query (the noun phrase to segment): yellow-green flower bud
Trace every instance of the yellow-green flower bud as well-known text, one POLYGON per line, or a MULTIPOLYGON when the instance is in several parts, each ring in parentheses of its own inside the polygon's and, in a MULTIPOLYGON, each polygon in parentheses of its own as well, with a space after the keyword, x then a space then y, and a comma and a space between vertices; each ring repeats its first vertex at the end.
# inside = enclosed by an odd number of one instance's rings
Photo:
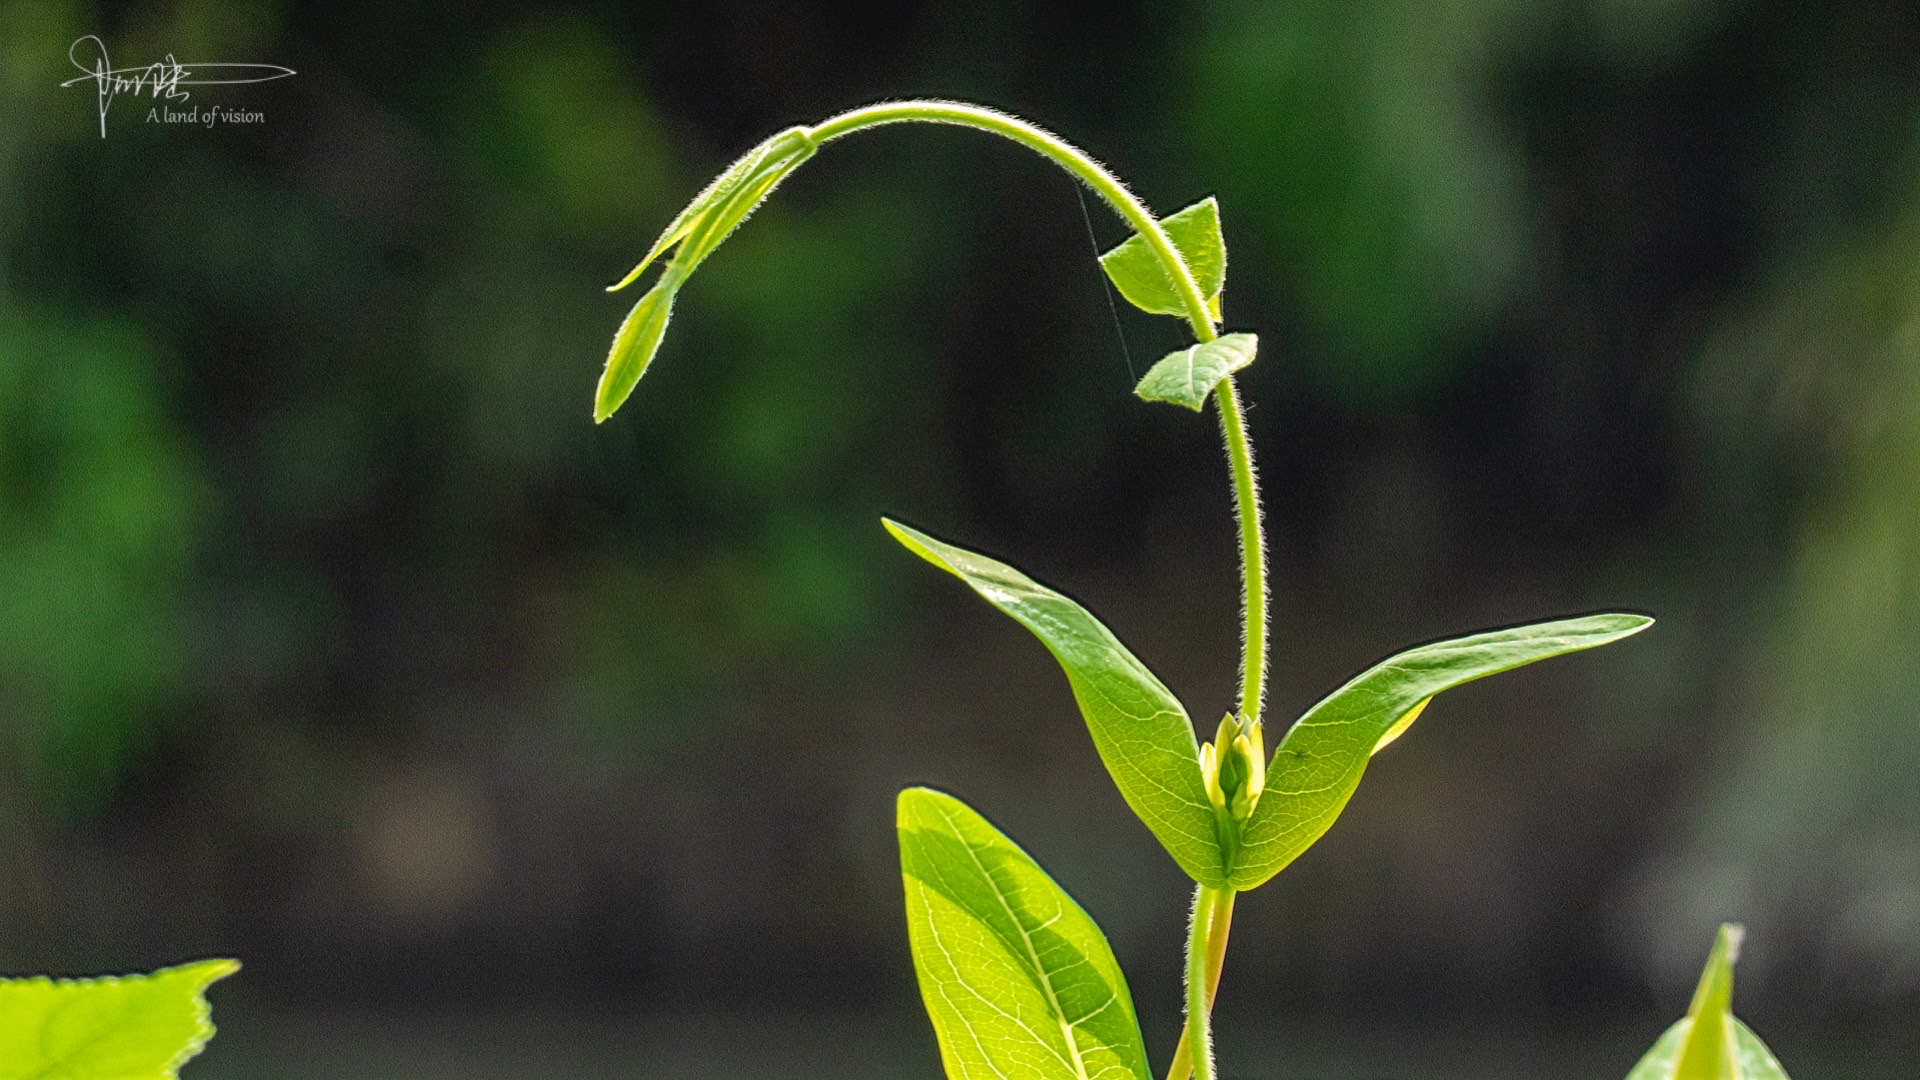
POLYGON ((1219 769, 1219 756, 1213 743, 1207 743, 1200 746, 1200 766, 1207 796, 1217 814, 1225 814, 1227 806, 1227 799, 1220 782, 1219 769))

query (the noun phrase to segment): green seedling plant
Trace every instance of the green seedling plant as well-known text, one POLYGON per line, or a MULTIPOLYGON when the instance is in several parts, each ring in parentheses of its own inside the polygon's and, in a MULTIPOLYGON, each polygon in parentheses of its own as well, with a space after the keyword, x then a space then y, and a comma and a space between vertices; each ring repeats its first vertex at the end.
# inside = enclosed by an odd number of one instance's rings
MULTIPOLYGON (((1184 1025, 1165 1076, 1211 1080, 1216 1076, 1209 1015, 1218 988, 1236 896, 1270 880, 1327 832, 1354 791, 1371 757, 1403 734, 1436 695, 1457 685, 1555 656, 1608 644, 1644 630, 1653 620, 1633 613, 1596 614, 1500 629, 1412 648, 1366 669, 1292 722, 1269 755, 1261 711, 1268 652, 1268 589, 1260 496, 1235 375, 1257 358, 1254 333, 1220 333, 1227 257, 1218 203, 1210 197, 1160 219, 1099 162, 1050 132, 1003 112, 953 101, 919 100, 876 104, 779 132, 736 161, 674 218, 634 269, 609 290, 629 287, 662 258, 666 265, 616 333, 597 391, 593 417, 603 423, 625 402, 659 349, 678 294, 696 270, 784 179, 828 143, 872 128, 903 123, 956 125, 1010 139, 1062 167, 1119 213, 1133 235, 1098 259, 1113 287, 1136 308, 1185 320, 1195 342, 1157 361, 1135 388, 1139 398, 1201 412, 1213 402, 1226 446, 1240 539, 1243 649, 1238 708, 1221 718, 1210 742, 1200 742, 1186 707, 1108 628, 1074 600, 997 561, 888 519, 882 524, 905 548, 955 577, 1039 638, 1063 669, 1101 760, 1128 805, 1196 886, 1186 947, 1184 1025)), ((948 1076, 956 1080, 1147 1080, 1152 1075, 1128 985, 1101 930, 1028 854, 965 803, 948 794, 916 786, 898 796, 897 822, 910 942, 920 987, 948 1076)), ((1684 1035, 1678 1073, 1643 1063, 1632 1079, 1767 1076, 1764 1072, 1700 1072, 1714 1051, 1684 1035)), ((1697 1001, 1687 1031, 1715 1029, 1697 1001)))
MULTIPOLYGON (((1471 680, 1628 637, 1652 623, 1637 613, 1588 615, 1490 631, 1404 650, 1359 674, 1293 721, 1269 755, 1261 712, 1267 653, 1267 580, 1259 494, 1234 375, 1254 361, 1258 343, 1253 333, 1218 333, 1227 256, 1216 202, 1208 198, 1161 220, 1097 162, 1047 131, 991 109, 939 100, 872 105, 774 135, 736 162, 677 216, 617 290, 637 280, 656 259, 672 258, 617 331, 596 398, 595 419, 603 422, 624 402, 659 348, 678 292, 694 271, 792 171, 828 142, 877 126, 913 121, 957 125, 1007 137, 1064 167, 1117 211, 1134 234, 1099 260, 1120 295, 1147 312, 1184 318, 1196 341, 1156 363, 1135 389, 1141 398, 1201 412, 1212 400, 1223 432, 1235 495, 1243 573, 1243 651, 1238 705, 1202 744, 1185 707, 1105 626, 1075 601, 1004 564, 892 521, 882 522, 894 538, 1030 630, 1053 654, 1068 680, 1099 755, 1126 802, 1196 886, 1186 949, 1185 1022, 1165 1075, 1171 1080, 1215 1078, 1209 1015, 1220 980, 1236 896, 1270 880, 1325 834, 1350 799, 1371 757, 1403 734, 1437 694, 1471 680)), ((1147 1055, 1128 985, 1100 928, 1029 855, 963 801, 918 786, 900 793, 897 821, 910 941, 922 996, 951 1080, 1150 1080, 1147 1055)), ((94 979, 0 978, 0 1080, 171 1080, 214 1034, 204 991, 240 965, 209 959, 144 975, 94 979)), ((1730 1010, 1738 929, 1721 929, 1687 1016, 1666 1030, 1627 1080, 1786 1080, 1772 1054, 1730 1010)))

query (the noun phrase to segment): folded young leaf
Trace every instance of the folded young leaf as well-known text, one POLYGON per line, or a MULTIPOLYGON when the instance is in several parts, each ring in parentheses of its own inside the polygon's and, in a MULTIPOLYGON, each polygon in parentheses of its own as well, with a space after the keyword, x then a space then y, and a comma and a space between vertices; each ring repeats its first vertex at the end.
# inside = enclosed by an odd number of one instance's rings
POLYGON ((1267 770, 1265 788, 1253 815, 1243 828, 1229 875, 1232 888, 1244 891, 1262 884, 1317 841, 1332 825, 1356 787, 1373 752, 1402 729, 1397 723, 1435 694, 1461 684, 1550 657, 1607 644, 1643 630, 1653 620, 1641 615, 1607 614, 1509 628, 1417 647, 1380 663, 1348 682, 1297 720, 1278 747, 1267 770))
POLYGON ((1732 975, 1742 931, 1736 924, 1722 924, 1687 1015, 1667 1029, 1629 1074, 1626 1080, 1789 1080, 1783 1068, 1758 1035, 1731 1014, 1732 975))
POLYGON ((791 173, 814 154, 817 149, 808 128, 794 127, 776 134, 764 143, 764 150, 726 191, 720 194, 689 231, 675 255, 673 269, 684 276, 691 274, 772 192, 791 173))
POLYGON ((1151 1080, 1137 1018, 1120 967, 1098 926, 1024 851, 959 800, 927 788, 904 790, 898 799, 898 827, 911 947, 922 995, 935 1030, 948 1080, 1151 1080))
MULTIPOLYGON (((812 153, 813 148, 804 128, 791 128, 778 133, 754 147, 725 170, 693 199, 667 226, 637 265, 607 291, 620 291, 637 280, 652 262, 678 244, 703 223, 711 212, 729 202, 730 198, 750 177, 764 173, 770 158, 774 159, 776 171, 782 176, 800 161, 792 159, 797 148, 805 150, 801 160, 812 153)), ((765 197, 766 191, 762 191, 754 201, 765 197)))
MULTIPOLYGON (((1216 321, 1219 317, 1219 296, 1223 288, 1227 257, 1215 198, 1210 197, 1162 219, 1160 223, 1198 285, 1216 321)), ((1137 234, 1100 256, 1101 265, 1120 293, 1133 305, 1150 313, 1183 317, 1188 313, 1181 291, 1175 286, 1148 242, 1137 234)))
POLYGON ((1168 402, 1198 412, 1203 409, 1206 399, 1221 380, 1253 363, 1257 347, 1257 337, 1250 333, 1233 333, 1171 353, 1154 365, 1136 387, 1135 394, 1144 400, 1168 402))
POLYGON ((181 1065, 199 1053, 214 1033, 204 992, 210 984, 238 970, 239 963, 229 960, 211 960, 161 970, 150 975, 70 980, 0 979, 0 1080, 174 1080, 181 1065))
POLYGON ((674 298, 683 278, 675 273, 670 273, 638 300, 623 322, 612 344, 596 393, 594 418, 596 423, 604 422, 624 403, 651 362, 661 342, 670 319, 674 298))
POLYGON ((963 580, 990 603, 1032 631, 1048 647, 1065 672, 1098 751, 1126 801, 1188 875, 1215 889, 1225 884, 1222 849, 1199 765, 1197 742, 1189 716, 1175 696, 1094 617, 1074 601, 1035 582, 1010 566, 950 545, 887 519, 884 527, 908 549, 963 580))

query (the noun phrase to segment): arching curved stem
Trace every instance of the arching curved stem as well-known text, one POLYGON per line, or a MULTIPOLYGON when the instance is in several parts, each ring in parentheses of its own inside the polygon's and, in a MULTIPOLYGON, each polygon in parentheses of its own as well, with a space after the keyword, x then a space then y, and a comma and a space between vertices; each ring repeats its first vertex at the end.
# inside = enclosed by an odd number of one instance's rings
MULTIPOLYGON (((870 127, 909 122, 952 124, 998 134, 1033 150, 1072 173, 1109 204, 1148 244, 1178 291, 1195 338, 1204 343, 1218 336, 1205 294, 1154 214, 1117 178, 1087 154, 1050 132, 1002 112, 962 103, 922 100, 876 104, 831 117, 808 131, 816 146, 870 127)), ((1243 603, 1243 648, 1240 711, 1249 723, 1260 715, 1267 658, 1267 581, 1261 507, 1242 403, 1230 376, 1214 390, 1235 491, 1242 553, 1243 603)), ((1170 1072, 1171 1080, 1185 1080, 1190 1068, 1196 1080, 1213 1080, 1209 1014, 1218 985, 1235 893, 1202 887, 1196 898, 1187 959, 1188 986, 1185 1024, 1170 1072)))
MULTIPOLYGON (((819 145, 874 126, 913 122, 959 125, 1000 135, 1037 152, 1073 174, 1109 204, 1149 245, 1178 291, 1195 338, 1202 343, 1216 339, 1217 332, 1201 288, 1159 222, 1145 205, 1118 179, 1093 158, 1051 132, 1013 116, 976 105, 931 99, 874 104, 834 116, 811 128, 808 134, 819 145)), ((1260 714, 1267 657, 1267 585, 1262 516, 1250 445, 1245 430, 1243 406, 1232 378, 1223 380, 1214 395, 1220 409, 1222 429, 1231 466, 1242 551, 1244 645, 1240 710, 1250 721, 1260 714)))

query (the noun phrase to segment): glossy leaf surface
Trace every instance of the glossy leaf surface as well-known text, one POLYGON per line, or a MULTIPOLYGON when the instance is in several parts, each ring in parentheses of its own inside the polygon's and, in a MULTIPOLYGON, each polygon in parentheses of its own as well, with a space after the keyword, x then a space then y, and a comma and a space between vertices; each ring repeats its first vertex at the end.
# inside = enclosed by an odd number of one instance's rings
POLYGON ((1627 1080, 1788 1080, 1785 1071, 1761 1038, 1732 1014, 1733 972, 1741 936, 1740 927, 1725 923, 1719 931, 1690 1006, 1688 1015, 1668 1028, 1627 1076, 1627 1080))
POLYGON ((148 975, 72 980, 0 979, 0 1080, 174 1080, 181 1065, 201 1051, 214 1032, 204 992, 209 985, 239 969, 231 960, 211 960, 167 969, 148 975))
POLYGON ((964 803, 939 792, 918 788, 903 791, 898 800, 898 828, 910 939, 919 983, 950 1080, 1150 1080, 1136 1013, 1119 966, 1099 927, 1025 852, 964 803))
POLYGON ((1643 630, 1653 620, 1641 615, 1605 614, 1509 628, 1421 646, 1397 655, 1360 674, 1309 710, 1289 729, 1268 766, 1264 794, 1242 831, 1229 878, 1234 889, 1248 890, 1266 881, 1319 839, 1338 816, 1360 780, 1370 756, 1395 730, 1397 723, 1428 698, 1463 683, 1554 656, 1607 644, 1643 630))
POLYGON ((1198 746, 1188 714, 1171 692, 1103 625, 1076 602, 1000 562, 945 543, 896 522, 884 522, 890 533, 910 550, 963 580, 987 601, 1028 628, 1048 647, 1066 674, 1099 753, 1129 806, 1154 833, 1179 865, 1198 882, 1218 887, 1224 883, 1223 861, 1215 821, 1199 767, 1198 746))
POLYGON ((1197 412, 1202 410, 1208 397, 1221 380, 1252 363, 1257 351, 1257 337, 1249 333, 1234 333, 1170 353, 1154 365, 1135 388, 1136 395, 1145 400, 1176 404, 1197 412))
MULTIPOLYGON (((1226 266, 1226 254, 1216 200, 1210 197, 1162 219, 1161 225, 1193 275, 1216 320, 1219 316, 1218 298, 1222 290, 1226 266)), ((1187 312, 1185 302, 1148 242, 1137 234, 1100 256, 1101 265, 1119 292, 1133 305, 1150 313, 1184 317, 1187 312)))

